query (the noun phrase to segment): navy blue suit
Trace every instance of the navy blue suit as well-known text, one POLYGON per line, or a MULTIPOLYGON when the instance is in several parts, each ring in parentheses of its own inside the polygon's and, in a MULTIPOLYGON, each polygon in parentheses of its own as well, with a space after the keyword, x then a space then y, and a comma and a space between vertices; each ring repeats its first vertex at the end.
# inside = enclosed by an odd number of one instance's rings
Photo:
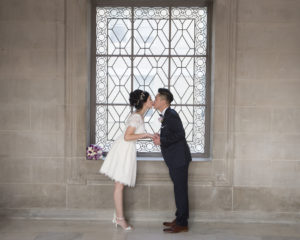
POLYGON ((178 114, 174 109, 168 108, 165 112, 162 123, 160 135, 161 149, 162 154, 167 166, 168 166, 171 179, 174 185, 174 192, 176 207, 176 224, 183 226, 187 226, 188 222, 189 213, 188 192, 188 170, 189 164, 192 159, 189 147, 185 138, 185 132, 183 127, 182 122, 178 114))

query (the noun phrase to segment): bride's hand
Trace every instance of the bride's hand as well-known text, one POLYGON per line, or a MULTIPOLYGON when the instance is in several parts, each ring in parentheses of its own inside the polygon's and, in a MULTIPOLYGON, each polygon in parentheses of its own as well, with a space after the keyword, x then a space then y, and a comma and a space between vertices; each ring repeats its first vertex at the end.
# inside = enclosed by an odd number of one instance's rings
POLYGON ((144 138, 149 138, 153 139, 154 138, 154 134, 146 133, 145 134, 144 138))

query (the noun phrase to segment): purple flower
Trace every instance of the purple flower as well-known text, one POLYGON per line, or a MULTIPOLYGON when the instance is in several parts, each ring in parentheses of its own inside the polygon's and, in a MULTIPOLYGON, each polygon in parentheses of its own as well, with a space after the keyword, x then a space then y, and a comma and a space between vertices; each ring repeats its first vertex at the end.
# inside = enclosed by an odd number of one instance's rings
POLYGON ((102 148, 99 146, 95 144, 93 144, 89 145, 86 149, 86 158, 89 160, 99 160, 101 157, 103 153, 102 148))

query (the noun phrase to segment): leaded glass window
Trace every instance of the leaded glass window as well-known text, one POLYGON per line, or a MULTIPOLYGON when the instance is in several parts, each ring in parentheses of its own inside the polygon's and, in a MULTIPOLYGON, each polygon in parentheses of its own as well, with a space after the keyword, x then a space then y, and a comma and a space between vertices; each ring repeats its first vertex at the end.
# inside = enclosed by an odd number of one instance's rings
MULTIPOLYGON (((125 123, 128 117, 133 110, 129 105, 129 93, 137 88, 148 91, 153 99, 157 93, 158 88, 162 87, 169 88, 174 96, 173 108, 179 113, 185 129, 187 141, 194 156, 207 156, 209 131, 209 81, 207 72, 208 66, 208 10, 206 6, 196 7, 110 7, 96 6, 95 21, 95 46, 94 50, 95 72, 95 98, 92 103, 95 115, 93 134, 95 143, 103 147, 104 151, 109 151, 112 144, 125 128, 125 123)), ((160 125, 158 113, 154 110, 149 110, 145 117, 146 130, 152 133, 159 132, 160 125)), ((161 149, 148 140, 137 141, 137 150, 140 155, 158 155, 161 149)))

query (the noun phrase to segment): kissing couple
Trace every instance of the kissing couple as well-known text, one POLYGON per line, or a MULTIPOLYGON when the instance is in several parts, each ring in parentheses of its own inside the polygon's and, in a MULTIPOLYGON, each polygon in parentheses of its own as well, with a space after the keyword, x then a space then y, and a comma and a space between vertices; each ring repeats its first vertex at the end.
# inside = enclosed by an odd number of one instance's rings
POLYGON ((172 93, 167 88, 159 88, 156 96, 153 102, 149 93, 138 89, 130 93, 129 99, 130 105, 134 107, 135 111, 130 115, 126 123, 126 128, 124 132, 114 143, 99 171, 100 173, 104 174, 110 178, 115 182, 114 191, 114 198, 115 212, 113 222, 117 228, 119 226, 126 231, 130 231, 134 228, 127 221, 124 216, 123 207, 123 192, 124 186, 134 187, 136 180, 136 171, 137 167, 136 156, 136 140, 148 138, 153 140, 154 144, 160 146, 162 155, 169 170, 169 174, 174 186, 174 193, 176 208, 175 219, 170 222, 162 222, 165 227, 163 232, 170 233, 188 232, 189 207, 188 198, 188 169, 190 161, 192 160, 190 151, 185 137, 185 133, 182 122, 177 112, 170 107, 173 97, 172 93), (160 112, 162 126, 161 127, 160 133, 151 134, 145 132, 144 117, 145 113, 153 107, 160 112))

